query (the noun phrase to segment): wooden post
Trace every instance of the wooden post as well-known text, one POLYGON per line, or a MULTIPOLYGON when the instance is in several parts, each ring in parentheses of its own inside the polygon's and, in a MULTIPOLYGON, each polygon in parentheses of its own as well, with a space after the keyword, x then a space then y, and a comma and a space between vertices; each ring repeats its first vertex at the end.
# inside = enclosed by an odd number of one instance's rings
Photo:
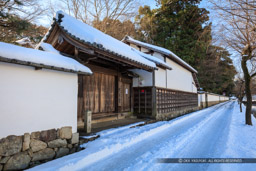
POLYGON ((157 101, 156 92, 157 91, 155 85, 154 88, 153 86, 151 90, 152 92, 152 115, 155 119, 157 116, 157 103, 156 99, 157 101))
POLYGON ((208 94, 209 93, 205 92, 205 97, 206 105, 206 109, 208 106, 208 94))
POLYGON ((91 133, 91 123, 92 115, 92 111, 86 111, 84 114, 84 131, 87 133, 91 133))

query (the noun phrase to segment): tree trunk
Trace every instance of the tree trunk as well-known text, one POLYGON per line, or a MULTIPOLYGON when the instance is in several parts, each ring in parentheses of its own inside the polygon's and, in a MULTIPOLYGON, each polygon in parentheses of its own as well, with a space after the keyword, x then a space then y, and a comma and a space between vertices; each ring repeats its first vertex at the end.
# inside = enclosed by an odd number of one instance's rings
POLYGON ((247 64, 247 59, 244 57, 242 57, 242 59, 241 64, 244 75, 245 85, 245 91, 247 99, 246 108, 245 116, 246 124, 248 125, 252 125, 251 116, 252 103, 252 99, 250 85, 251 79, 250 75, 248 71, 247 64))
POLYGON ((242 102, 240 102, 240 112, 242 112, 242 102))

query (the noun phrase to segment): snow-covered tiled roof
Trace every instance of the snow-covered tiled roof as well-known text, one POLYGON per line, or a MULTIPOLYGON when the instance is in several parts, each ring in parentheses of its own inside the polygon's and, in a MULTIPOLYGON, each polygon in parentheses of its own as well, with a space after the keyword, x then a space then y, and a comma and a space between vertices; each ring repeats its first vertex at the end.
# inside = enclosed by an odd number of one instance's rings
POLYGON ((91 75, 92 71, 87 67, 81 64, 75 60, 71 58, 66 57, 59 54, 51 53, 29 48, 21 47, 19 46, 6 43, 0 42, 0 61, 13 63, 32 66, 45 68, 55 70, 78 73, 82 74, 91 75))
POLYGON ((42 48, 43 51, 44 49, 44 51, 56 54, 60 54, 61 53, 57 50, 50 44, 42 42, 41 42, 34 48, 37 49, 42 48))
MULTIPOLYGON (((155 63, 150 61, 133 51, 131 47, 124 43, 104 33, 81 21, 76 19, 61 11, 58 11, 55 16, 55 23, 57 23, 62 29, 64 31, 70 35, 73 38, 85 44, 90 45, 96 48, 101 49, 121 58, 121 59, 125 59, 153 69, 157 69, 155 63)), ((51 32, 50 28, 49 31, 46 35, 44 39, 46 41, 48 37, 51 32)))
POLYGON ((131 49, 143 57, 157 64, 158 65, 159 65, 171 70, 172 69, 171 66, 162 60, 154 56, 149 55, 138 50, 134 48, 131 49))
POLYGON ((179 63, 192 72, 197 73, 197 71, 187 63, 183 60, 180 58, 175 54, 169 50, 158 46, 153 45, 146 43, 136 40, 129 36, 125 36, 123 40, 121 41, 126 42, 133 43, 140 46, 147 48, 152 50, 163 54, 170 57, 175 61, 179 63))

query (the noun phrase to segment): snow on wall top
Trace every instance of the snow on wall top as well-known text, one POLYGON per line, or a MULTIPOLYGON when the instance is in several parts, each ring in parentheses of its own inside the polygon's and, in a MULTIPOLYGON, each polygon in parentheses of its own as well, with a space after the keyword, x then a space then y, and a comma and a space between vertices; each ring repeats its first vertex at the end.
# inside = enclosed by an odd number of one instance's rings
POLYGON ((141 56, 157 64, 158 65, 164 66, 164 67, 168 69, 172 69, 169 64, 168 64, 162 60, 154 56, 152 56, 137 50, 138 49, 132 48, 132 50, 139 54, 141 56))
MULTIPOLYGON (((78 38, 79 39, 89 43, 93 45, 96 44, 96 45, 109 50, 116 54, 120 55, 124 58, 129 59, 127 60, 133 61, 151 68, 156 68, 156 64, 142 57, 132 50, 132 48, 126 44, 92 27, 83 22, 76 19, 61 11, 58 11, 55 16, 59 26, 67 32, 72 35, 78 38)), ((46 39, 47 35, 46 36, 44 39, 46 39)))
POLYGON ((39 49, 41 47, 44 51, 56 54, 60 54, 61 53, 57 50, 50 44, 42 42, 40 42, 36 47, 35 49, 39 49))
POLYGON ((161 53, 168 56, 172 56, 173 58, 181 63, 185 66, 191 71, 197 73, 197 71, 187 63, 180 58, 175 54, 169 50, 158 46, 153 45, 146 43, 136 40, 129 36, 125 36, 123 40, 122 40, 123 42, 126 41, 148 48, 161 53))
POLYGON ((27 62, 35 63, 41 65, 51 66, 59 68, 63 68, 67 70, 70 70, 74 72, 79 72, 85 74, 92 74, 92 71, 87 67, 81 64, 75 60, 74 59, 52 53, 42 51, 18 46, 6 43, 0 42, 0 57, 4 58, 17 60, 27 62))

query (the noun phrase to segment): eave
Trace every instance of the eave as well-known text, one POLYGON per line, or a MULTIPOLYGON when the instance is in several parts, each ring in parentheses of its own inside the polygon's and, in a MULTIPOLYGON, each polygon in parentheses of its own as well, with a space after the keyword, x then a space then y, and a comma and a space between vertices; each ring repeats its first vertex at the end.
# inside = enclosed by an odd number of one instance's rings
POLYGON ((41 68, 47 69, 59 71, 65 72, 74 73, 85 75, 92 75, 92 74, 85 72, 77 71, 73 70, 60 67, 53 66, 42 64, 31 62, 14 59, 11 59, 0 56, 0 62, 10 63, 15 64, 27 66, 35 67, 36 70, 43 69, 41 68))
POLYGON ((44 39, 44 42, 49 43, 53 45, 53 47, 56 47, 56 42, 58 38, 60 36, 73 46, 79 49, 84 52, 88 51, 88 49, 92 50, 98 58, 111 61, 119 64, 128 66, 132 68, 136 68, 141 69, 152 72, 154 70, 158 68, 156 68, 150 67, 142 63, 135 61, 124 56, 118 54, 103 47, 102 45, 94 43, 93 44, 80 39, 80 38, 73 35, 67 31, 64 27, 60 26, 56 20, 57 19, 55 19, 50 30, 48 32, 44 39))

